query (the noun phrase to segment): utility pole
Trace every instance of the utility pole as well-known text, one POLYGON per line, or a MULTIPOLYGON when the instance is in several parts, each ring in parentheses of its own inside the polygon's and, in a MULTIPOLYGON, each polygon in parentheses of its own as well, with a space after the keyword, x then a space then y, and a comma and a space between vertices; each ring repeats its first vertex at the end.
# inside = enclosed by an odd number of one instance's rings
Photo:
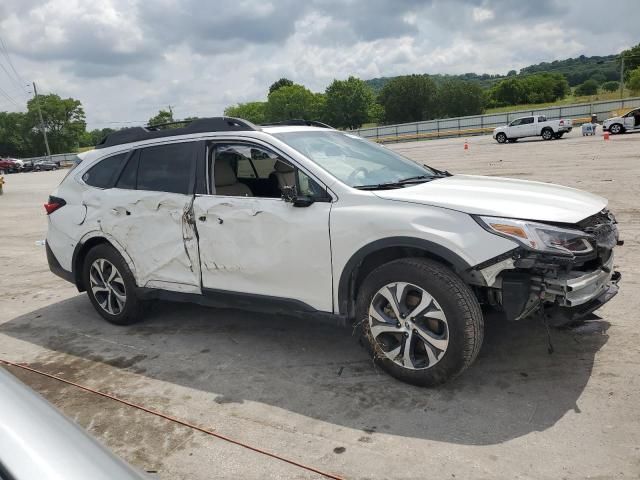
POLYGON ((621 60, 620 79, 620 99, 624 98, 623 97, 624 83, 624 57, 625 56, 621 55, 621 60))
POLYGON ((170 118, 172 119, 173 122, 173 115, 172 106, 170 105, 168 105, 168 109, 170 114, 170 118))
POLYGON ((41 110, 39 99, 36 87, 35 81, 33 82, 34 94, 34 98, 35 98, 38 111, 41 128, 44 138, 47 156, 50 160, 51 156, 48 140, 45 127, 42 115, 41 110))

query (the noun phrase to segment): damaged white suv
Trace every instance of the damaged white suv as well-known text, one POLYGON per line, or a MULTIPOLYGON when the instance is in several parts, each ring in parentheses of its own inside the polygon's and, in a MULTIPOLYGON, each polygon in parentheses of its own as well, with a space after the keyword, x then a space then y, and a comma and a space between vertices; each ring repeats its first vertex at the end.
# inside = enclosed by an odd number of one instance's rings
POLYGON ((96 310, 110 322, 127 325, 139 319, 144 302, 156 298, 279 312, 323 312, 357 322, 375 360, 394 377, 419 385, 436 385, 462 372, 476 357, 483 341, 483 306, 500 309, 509 320, 518 320, 535 314, 555 324, 574 320, 597 309, 617 293, 619 274, 613 270, 613 247, 619 243, 616 222, 604 198, 561 186, 517 180, 452 174, 417 164, 377 144, 314 122, 294 121, 284 124, 259 127, 242 120, 223 117, 196 120, 181 128, 163 129, 128 128, 109 135, 95 150, 81 154, 81 161, 54 191, 45 206, 48 214, 47 256, 51 270, 87 293, 96 310))

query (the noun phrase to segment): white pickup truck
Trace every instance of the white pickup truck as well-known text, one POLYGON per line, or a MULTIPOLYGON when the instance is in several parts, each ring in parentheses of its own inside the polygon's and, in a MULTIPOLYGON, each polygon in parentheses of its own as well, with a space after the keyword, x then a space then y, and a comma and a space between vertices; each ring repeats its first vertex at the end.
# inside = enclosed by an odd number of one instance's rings
POLYGON ((572 121, 564 119, 554 120, 548 120, 542 115, 530 116, 518 118, 514 120, 506 126, 495 128, 493 132, 493 137, 498 143, 515 142, 517 139, 527 137, 540 136, 545 140, 558 139, 572 130, 572 121))

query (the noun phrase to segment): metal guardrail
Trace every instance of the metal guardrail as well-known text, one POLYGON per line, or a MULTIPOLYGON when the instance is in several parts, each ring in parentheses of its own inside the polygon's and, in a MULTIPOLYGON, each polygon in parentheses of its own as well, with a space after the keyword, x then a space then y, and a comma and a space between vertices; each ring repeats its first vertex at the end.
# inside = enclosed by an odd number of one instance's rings
POLYGON ((640 106, 640 97, 618 100, 610 100, 579 104, 547 107, 538 109, 520 110, 507 112, 441 119, 357 129, 349 132, 382 143, 388 143, 412 140, 458 136, 466 136, 487 134, 492 132, 493 128, 507 124, 516 118, 524 116, 545 115, 549 120, 561 118, 573 119, 575 125, 590 120, 591 115, 596 114, 600 121, 612 116, 612 112, 623 109, 629 109, 640 106))
POLYGON ((63 163, 64 162, 71 162, 75 161, 76 153, 66 153, 62 154, 56 154, 49 156, 51 157, 46 156, 26 158, 22 158, 21 160, 31 162, 31 161, 35 162, 44 161, 50 161, 63 163))

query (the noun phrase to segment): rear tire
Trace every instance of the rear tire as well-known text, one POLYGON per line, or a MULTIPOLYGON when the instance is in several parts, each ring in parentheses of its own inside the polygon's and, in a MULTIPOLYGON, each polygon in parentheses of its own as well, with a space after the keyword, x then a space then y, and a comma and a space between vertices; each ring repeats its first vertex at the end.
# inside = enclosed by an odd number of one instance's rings
POLYGON ((553 139, 554 138, 554 134, 553 130, 549 128, 546 128, 542 130, 541 135, 544 140, 548 141, 553 139))
POLYGON ((432 260, 421 258, 404 258, 384 264, 369 274, 362 284, 357 298, 356 313, 366 347, 376 363, 389 374, 402 381, 416 385, 429 387, 441 384, 457 376, 473 363, 482 345, 484 328, 483 317, 478 301, 467 285, 450 269, 432 260))
POLYGON ((498 133, 496 136, 496 141, 500 144, 504 144, 505 142, 506 144, 507 138, 506 134, 502 133, 498 133))
POLYGON ((82 274, 83 282, 90 300, 97 312, 108 322, 118 325, 128 325, 138 322, 142 316, 142 303, 137 297, 135 292, 136 286, 134 277, 124 259, 116 249, 108 244, 100 244, 90 250, 84 259, 82 274))

